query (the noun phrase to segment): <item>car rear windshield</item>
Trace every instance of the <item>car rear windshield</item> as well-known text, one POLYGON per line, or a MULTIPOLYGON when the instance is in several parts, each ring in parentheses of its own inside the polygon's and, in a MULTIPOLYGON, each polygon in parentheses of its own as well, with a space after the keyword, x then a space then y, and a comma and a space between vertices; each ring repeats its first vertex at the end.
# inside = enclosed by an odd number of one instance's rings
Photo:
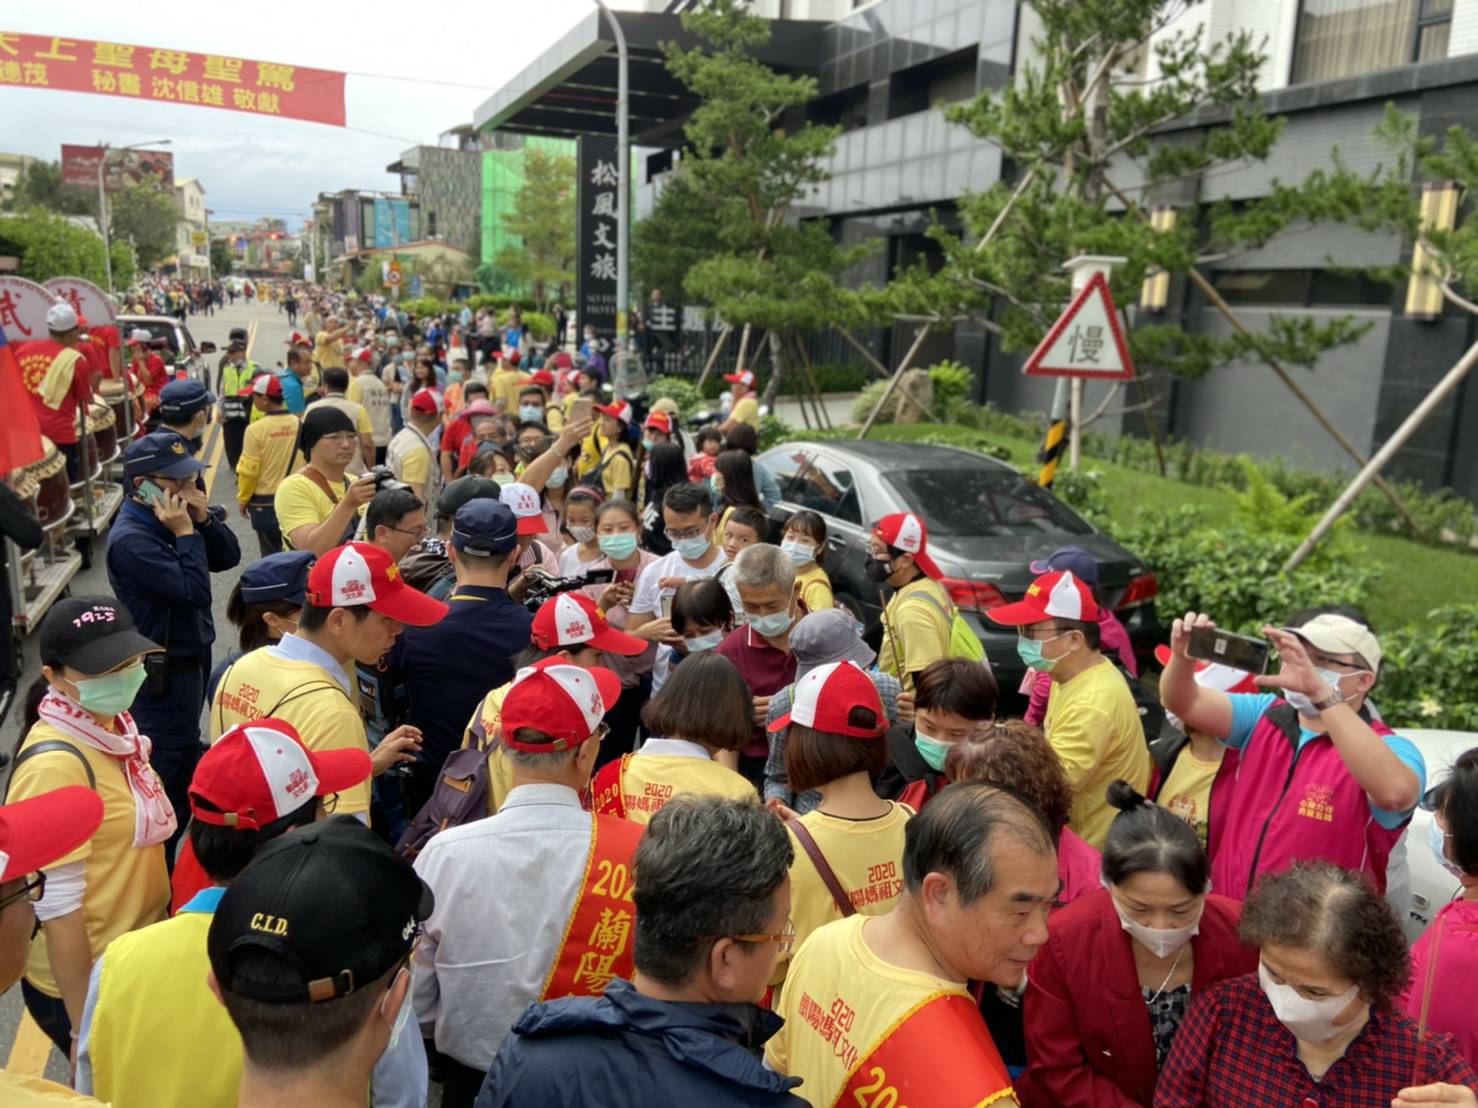
POLYGON ((1089 534, 1092 528, 1045 489, 1013 472, 981 469, 912 469, 892 472, 884 475, 911 511, 921 515, 931 535, 1032 535, 1042 533, 1089 534))

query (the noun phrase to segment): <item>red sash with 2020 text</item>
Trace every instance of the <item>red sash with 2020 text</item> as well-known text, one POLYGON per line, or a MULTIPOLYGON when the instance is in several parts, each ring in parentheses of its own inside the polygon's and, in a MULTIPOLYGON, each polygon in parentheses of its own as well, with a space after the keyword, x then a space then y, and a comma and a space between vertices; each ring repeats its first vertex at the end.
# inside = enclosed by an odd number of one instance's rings
POLYGON ((591 843, 581 886, 563 938, 540 997, 541 1001, 570 996, 600 996, 614 976, 630 979, 634 971, 633 953, 635 912, 633 898, 632 859, 644 825, 602 815, 593 815, 591 843))
POLYGON ((972 999, 952 993, 937 995, 918 1004, 891 1029, 852 1072, 834 1104, 838 1108, 982 1108, 1013 1093, 1009 1074, 972 999))

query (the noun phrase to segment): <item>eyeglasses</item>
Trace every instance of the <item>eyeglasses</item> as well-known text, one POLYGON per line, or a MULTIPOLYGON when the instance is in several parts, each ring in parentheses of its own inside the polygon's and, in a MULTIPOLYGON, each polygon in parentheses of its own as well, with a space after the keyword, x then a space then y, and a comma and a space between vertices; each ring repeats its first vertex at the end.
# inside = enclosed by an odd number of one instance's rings
POLYGON ((418 541, 424 538, 429 532, 429 528, 426 524, 417 528, 407 529, 395 527, 389 528, 393 531, 413 538, 418 541))
POLYGON ((796 935, 796 930, 792 921, 787 921, 785 930, 779 934, 745 934, 727 936, 736 942, 755 943, 775 943, 779 945, 779 953, 782 957, 790 954, 796 935))
POLYGON ((673 541, 682 541, 698 537, 702 535, 706 529, 706 524, 701 526, 680 531, 667 530, 667 537, 673 541))
POLYGON ((357 440, 357 432, 345 431, 343 432, 331 433, 321 436, 321 440, 340 445, 345 445, 357 440))
POLYGON ((43 898, 46 877, 44 872, 38 872, 33 880, 25 884, 13 894, 0 900, 0 913, 13 904, 25 900, 37 902, 43 898))
POLYGON ((339 799, 339 794, 335 792, 320 797, 320 801, 321 811, 325 814, 331 814, 336 810, 339 799))

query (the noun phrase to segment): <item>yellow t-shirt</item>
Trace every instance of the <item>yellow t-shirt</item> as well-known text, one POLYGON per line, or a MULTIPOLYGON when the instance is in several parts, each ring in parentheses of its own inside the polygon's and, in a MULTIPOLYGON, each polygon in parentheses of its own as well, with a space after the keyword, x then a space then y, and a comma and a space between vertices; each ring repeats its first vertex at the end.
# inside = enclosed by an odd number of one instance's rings
MULTIPOLYGON (((284 549, 293 549, 289 535, 304 524, 316 527, 331 515, 337 505, 316 483, 301 473, 295 472, 279 484, 274 496, 274 505, 279 527, 284 539, 284 549)), ((362 515, 367 505, 361 505, 357 513, 362 515)), ((344 489, 350 483, 346 478, 344 489)))
POLYGON ((345 395, 347 399, 357 404, 363 404, 363 398, 362 387, 359 377, 355 376, 351 376, 346 389, 345 395))
POLYGON ((748 424, 758 431, 759 427, 759 418, 758 403, 752 395, 747 395, 735 403, 729 414, 729 419, 748 424))
POLYGON ((1195 831, 1203 847, 1207 847, 1209 824, 1210 802, 1213 783, 1220 770, 1223 751, 1219 750, 1215 760, 1207 762, 1196 757, 1188 744, 1180 752, 1160 790, 1158 803, 1187 821, 1195 831))
POLYGON ((944 992, 969 997, 964 985, 882 961, 867 945, 862 930, 871 917, 859 914, 827 925, 814 932, 793 958, 785 986, 775 1010, 786 1022, 765 1047, 765 1060, 774 1071, 804 1079, 797 1093, 813 1106, 835 1105, 849 1077, 902 1018, 926 1000, 944 992))
MULTIPOLYGON (((894 802, 888 814, 873 819, 855 820, 833 817, 815 809, 799 817, 846 892, 856 913, 869 916, 885 915, 902 891, 902 863, 906 822, 914 815, 907 806, 894 802)), ((844 918, 808 854, 797 839, 792 843, 795 857, 790 870, 791 890, 790 920, 795 930, 795 950, 812 934, 824 925, 844 918)), ((779 984, 786 977, 787 961, 778 960, 772 983, 779 984)))
POLYGON ((1044 724, 1045 733, 1063 766, 1074 795, 1070 827, 1081 838, 1101 851, 1116 811, 1107 804, 1105 796, 1109 783, 1122 777, 1143 794, 1151 780, 1152 764, 1142 725, 1133 697, 1122 674, 1106 659, 1064 682, 1054 684, 1044 724))
POLYGON ((491 375, 489 386, 490 401, 496 406, 501 403, 504 414, 517 415, 518 395, 525 380, 525 375, 514 369, 500 369, 491 375))
POLYGON ((639 753, 629 758, 619 775, 627 819, 644 825, 674 797, 682 795, 702 795, 757 802, 758 796, 754 785, 735 771, 709 759, 680 755, 644 755, 639 753))
POLYGON ((607 498, 619 497, 632 498, 634 486, 634 460, 629 447, 621 443, 614 443, 606 447, 602 457, 601 482, 607 498))
MULTIPOLYGON (((104 820, 93 836, 75 850, 50 864, 47 870, 78 861, 84 862, 85 889, 82 910, 93 960, 119 935, 165 918, 171 896, 163 844, 135 849, 135 803, 120 760, 71 738, 46 722, 37 722, 21 741, 18 754, 41 742, 58 741, 76 748, 91 767, 104 808, 104 820)), ((16 802, 72 785, 88 786, 87 767, 70 751, 53 750, 30 757, 14 771, 6 800, 16 802)), ((40 991, 53 998, 61 997, 48 960, 45 930, 40 929, 31 943, 24 976, 40 991)))
POLYGON ((77 1093, 66 1087, 38 1077, 32 1077, 0 1070, 0 1103, 9 1108, 59 1108, 64 1105, 70 1108, 109 1108, 105 1103, 92 1097, 77 1093))
POLYGON ((270 414, 249 425, 244 433, 242 453, 237 465, 238 499, 244 504, 254 496, 272 496, 284 477, 302 467, 306 463, 297 448, 299 421, 293 414, 283 411, 270 414))
POLYGON ((329 331, 320 331, 315 337, 315 342, 313 359, 319 369, 334 368, 344 368, 343 349, 343 342, 341 338, 329 340, 329 331))
POLYGON ((878 660, 880 669, 899 678, 906 692, 913 692, 913 675, 934 662, 950 657, 951 624, 946 615, 952 604, 942 586, 927 577, 921 577, 902 587, 886 606, 883 619, 885 629, 878 660), (920 592, 931 596, 937 604, 919 596, 920 592))
POLYGON ((836 607, 835 600, 829 577, 823 568, 813 564, 811 568, 797 573, 796 581, 800 589, 801 598, 808 613, 836 607))
MULTIPOLYGON (((369 752, 367 735, 358 710, 335 673, 315 663, 274 656, 268 646, 246 654, 227 669, 220 680, 209 714, 209 733, 212 744, 230 727, 270 716, 290 722, 310 750, 360 749, 369 752)), ((370 784, 368 780, 340 794, 334 814, 356 814, 370 810, 370 784)))
POLYGON ((387 463, 398 479, 409 484, 425 486, 429 480, 433 458, 423 436, 413 428, 405 428, 392 439, 387 452, 387 463))

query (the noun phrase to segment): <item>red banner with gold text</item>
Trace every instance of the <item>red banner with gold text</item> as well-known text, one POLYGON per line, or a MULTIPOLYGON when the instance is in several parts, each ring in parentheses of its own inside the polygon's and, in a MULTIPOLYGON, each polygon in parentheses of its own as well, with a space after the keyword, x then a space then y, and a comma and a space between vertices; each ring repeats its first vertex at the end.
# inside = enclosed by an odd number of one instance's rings
POLYGON ((294 119, 340 126, 345 125, 344 73, 210 54, 72 38, 0 32, 0 86, 18 86, 110 95, 132 99, 227 109, 255 115, 294 119))

